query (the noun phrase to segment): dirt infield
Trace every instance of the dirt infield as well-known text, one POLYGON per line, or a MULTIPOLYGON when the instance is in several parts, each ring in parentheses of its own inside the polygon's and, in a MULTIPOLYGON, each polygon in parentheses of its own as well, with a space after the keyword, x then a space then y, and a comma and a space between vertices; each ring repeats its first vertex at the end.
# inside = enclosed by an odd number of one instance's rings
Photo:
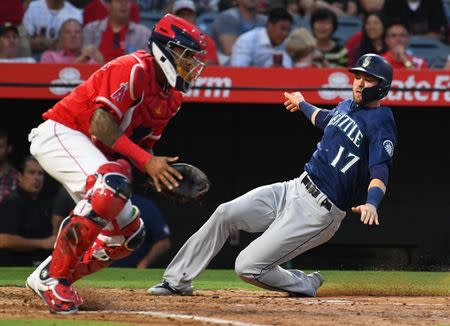
POLYGON ((117 289, 99 289, 81 288, 80 292, 84 298, 85 302, 77 315, 59 316, 49 314, 41 300, 27 289, 19 287, 0 287, 0 319, 13 318, 27 319, 66 318, 80 320, 93 320, 127 322, 150 325, 217 325, 221 324, 242 326, 277 325, 397 325, 423 325, 450 324, 450 297, 446 296, 431 297, 427 296, 408 297, 400 296, 387 296, 343 295, 322 291, 318 298, 293 298, 281 293, 265 291, 224 290, 218 291, 197 291, 194 296, 188 297, 173 296, 159 297, 148 295, 145 290, 117 289))

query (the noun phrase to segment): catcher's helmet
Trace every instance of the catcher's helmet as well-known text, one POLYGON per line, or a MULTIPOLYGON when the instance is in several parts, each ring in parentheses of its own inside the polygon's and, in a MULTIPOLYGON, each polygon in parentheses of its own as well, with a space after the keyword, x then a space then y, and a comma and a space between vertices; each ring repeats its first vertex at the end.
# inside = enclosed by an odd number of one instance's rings
POLYGON ((374 54, 365 54, 359 58, 357 62, 355 67, 349 69, 349 71, 353 73, 358 72, 363 72, 378 79, 380 81, 376 86, 368 88, 364 88, 362 92, 362 98, 364 102, 379 100, 386 96, 388 93, 391 85, 393 73, 392 67, 385 59, 378 55, 374 54))
POLYGON ((163 71, 170 85, 179 90, 185 92, 189 90, 191 84, 200 74, 204 68, 204 63, 196 55, 204 53, 206 47, 205 36, 201 30, 195 25, 184 19, 167 13, 163 18, 160 19, 154 27, 150 38, 148 44, 149 49, 163 71), (178 47, 183 49, 182 54, 178 54, 173 48, 178 47))

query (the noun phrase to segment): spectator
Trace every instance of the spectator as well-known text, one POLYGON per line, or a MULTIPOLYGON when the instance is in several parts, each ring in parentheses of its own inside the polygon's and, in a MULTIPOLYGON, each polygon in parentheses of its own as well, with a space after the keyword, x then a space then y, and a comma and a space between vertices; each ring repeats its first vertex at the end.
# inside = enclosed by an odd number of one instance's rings
MULTIPOLYGON (((85 7, 83 13, 83 24, 85 25, 91 22, 98 20, 102 20, 108 16, 108 10, 104 0, 91 0, 85 7)), ((135 1, 131 1, 129 16, 130 21, 136 23, 140 23, 140 11, 139 7, 135 1)))
POLYGON ((312 12, 316 9, 315 6, 315 0, 298 0, 298 11, 301 17, 307 17, 309 20, 309 16, 310 18, 312 12))
POLYGON ((291 67, 292 63, 291 59, 284 49, 285 41, 290 31, 292 24, 292 16, 283 8, 274 8, 269 12, 268 21, 265 27, 257 27, 241 35, 236 41, 233 47, 231 56, 230 65, 242 67, 250 66, 267 67, 291 67))
POLYGON ((13 62, 30 63, 34 63, 35 59, 31 57, 19 57, 20 45, 19 32, 17 27, 8 22, 0 25, 0 62, 13 62))
POLYGON ((340 67, 346 67, 348 64, 348 52, 346 48, 342 46, 332 39, 332 37, 337 28, 337 15, 332 11, 326 8, 322 8, 314 11, 311 16, 310 22, 313 34, 317 41, 318 54, 314 60, 314 63, 319 66, 340 67))
POLYGON ((99 50, 92 45, 82 48, 82 25, 76 19, 69 19, 63 23, 60 30, 58 40, 58 46, 59 50, 48 50, 43 53, 41 57, 41 63, 60 63, 65 64, 78 63, 103 64, 103 57, 99 50))
MULTIPOLYGON (((2 203, 9 195, 12 192, 16 189, 17 184, 17 180, 18 174, 16 169, 10 164, 9 159, 9 155, 12 150, 12 146, 9 141, 9 136, 7 132, 1 129, 0 130, 0 203, 2 203)), ((2 218, 0 215, 0 219, 2 218)))
POLYGON ((313 63, 314 55, 317 46, 316 41, 309 31, 304 28, 298 28, 291 33, 288 37, 286 41, 286 51, 292 59, 294 67, 311 67, 315 65, 313 63))
POLYGON ((21 0, 9 0, 5 1, 0 1, 0 24, 3 24, 7 22, 11 22, 13 24, 17 26, 21 24, 22 22, 24 11, 21 0))
POLYGON ((53 230, 52 234, 57 235, 61 222, 67 217, 72 210, 76 203, 75 202, 70 195, 65 189, 65 188, 61 186, 56 194, 53 202, 51 216, 52 230, 53 230))
POLYGON ((450 54, 447 59, 447 61, 443 69, 446 70, 450 70, 450 54))
POLYGON ((26 57, 31 55, 31 52, 26 30, 22 23, 24 12, 24 8, 21 0, 10 0, 6 1, 0 1, 0 26, 8 22, 16 26, 19 32, 19 50, 18 57, 26 57))
MULTIPOLYGON (((289 0, 287 7, 288 12, 290 13, 293 19, 293 26, 299 27, 303 27, 309 29, 309 22, 310 14, 314 8, 314 0, 299 0, 293 1, 289 0)), ((276 6, 271 6, 274 7, 276 6)))
POLYGON ((235 1, 233 0, 218 0, 217 7, 217 11, 220 12, 227 10, 234 7, 235 3, 235 1))
POLYGON ((114 267, 131 267, 144 268, 151 267, 159 257, 168 251, 171 247, 170 230, 157 206, 149 199, 138 195, 133 195, 131 199, 132 203, 138 207, 141 213, 141 217, 144 222, 146 233, 144 243, 131 255, 120 260, 115 261, 111 266, 114 267))
POLYGON ((315 7, 318 8, 324 8, 328 9, 332 11, 338 16, 343 16, 347 15, 349 16, 353 16, 357 14, 357 4, 355 1, 351 0, 316 0, 315 3, 315 7))
POLYGON ((358 12, 361 18, 366 17, 369 13, 376 12, 380 12, 383 8, 383 6, 385 2, 385 0, 358 0, 357 4, 358 6, 358 12))
POLYGON ((30 3, 25 13, 23 21, 25 27, 28 33, 32 52, 39 54, 48 49, 53 48, 60 29, 63 22, 72 17, 82 23, 82 16, 81 11, 65 0, 35 0, 30 3))
POLYGON ((70 3, 79 9, 83 9, 93 0, 68 0, 70 3))
POLYGON ((388 50, 384 56, 385 59, 391 64, 394 69, 404 68, 411 69, 421 69, 428 68, 426 61, 422 58, 416 57, 412 55, 407 53, 407 49, 409 42, 410 38, 408 28, 403 22, 397 21, 391 23, 386 29, 386 33, 385 40, 388 50))
POLYGON ((147 27, 130 21, 129 18, 131 0, 106 0, 109 16, 105 19, 92 22, 86 25, 83 30, 84 45, 88 46, 92 45, 99 49, 103 56, 105 63, 117 57, 142 49, 147 49, 147 45, 151 32, 147 27))
POLYGON ((257 0, 236 0, 237 6, 221 12, 212 25, 211 34, 215 42, 218 47, 219 53, 225 56, 221 61, 221 63, 225 63, 231 54, 233 46, 239 36, 244 33, 256 27, 261 27, 265 25, 267 20, 265 16, 257 13, 257 0))
POLYGON ((140 10, 145 11, 164 11, 164 10, 168 5, 168 1, 166 0, 136 0, 137 3, 140 10))
POLYGON ((363 21, 362 36, 360 41, 351 51, 349 57, 350 66, 354 66, 358 58, 365 54, 369 53, 373 53, 383 55, 387 50, 385 42, 385 29, 383 20, 381 14, 375 12, 367 15, 363 21))
POLYGON ((409 27, 409 33, 412 35, 419 35, 432 37, 442 40, 446 40, 448 31, 448 25, 442 0, 386 0, 383 9, 383 13, 389 21, 392 20, 396 20, 400 21, 409 27))
POLYGON ((19 170, 18 179, 18 187, 0 206, 0 265, 7 266, 36 266, 42 262, 48 255, 53 247, 55 238, 52 234, 50 215, 49 211, 43 201, 38 198, 42 190, 44 182, 44 171, 36 160, 32 156, 27 156, 19 170))
MULTIPOLYGON (((177 0, 173 5, 172 9, 174 15, 178 16, 187 20, 195 24, 196 24, 196 20, 197 16, 195 4, 192 0, 177 0)), ((207 51, 205 55, 199 55, 199 58, 207 65, 219 65, 219 62, 216 45, 213 39, 209 36, 205 34, 206 47, 206 51, 207 51)))

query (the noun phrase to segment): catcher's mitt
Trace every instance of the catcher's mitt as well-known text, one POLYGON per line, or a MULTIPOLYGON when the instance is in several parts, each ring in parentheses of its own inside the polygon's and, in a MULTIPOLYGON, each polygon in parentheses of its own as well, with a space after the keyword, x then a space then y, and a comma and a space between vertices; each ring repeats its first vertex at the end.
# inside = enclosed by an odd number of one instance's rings
MULTIPOLYGON (((189 203, 198 202, 208 191, 210 187, 210 183, 204 172, 198 168, 190 164, 184 163, 175 163, 170 165, 179 172, 183 177, 183 179, 178 181, 179 185, 171 190, 163 186, 161 193, 166 197, 176 202, 184 204, 189 203)), ((151 178, 149 178, 148 182, 150 189, 157 191, 151 178)))

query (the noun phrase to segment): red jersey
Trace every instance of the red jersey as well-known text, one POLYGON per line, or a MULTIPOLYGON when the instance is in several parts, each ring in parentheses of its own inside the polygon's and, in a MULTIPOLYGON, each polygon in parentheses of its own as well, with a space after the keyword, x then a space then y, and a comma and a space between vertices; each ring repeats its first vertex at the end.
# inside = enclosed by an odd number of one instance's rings
POLYGON ((105 108, 112 114, 120 127, 129 138, 137 127, 151 128, 151 133, 139 141, 139 145, 144 148, 152 148, 161 135, 170 118, 177 112, 182 102, 182 96, 181 92, 171 87, 166 92, 161 88, 154 78, 155 61, 151 55, 144 51, 138 51, 131 54, 114 59, 92 74, 89 79, 81 84, 49 110, 43 114, 43 119, 51 119, 73 129, 80 131, 89 137, 107 156, 112 150, 103 145, 90 134, 89 129, 91 119, 95 110, 101 107, 105 108))
MULTIPOLYGON (((391 64, 393 69, 397 69, 408 68, 405 64, 406 63, 395 61, 393 55, 392 50, 390 50, 384 54, 383 57, 391 64)), ((424 69, 428 68, 427 63, 424 59, 406 54, 406 55, 408 59, 412 64, 412 66, 416 69, 424 69)))
MULTIPOLYGON (((108 11, 107 9, 101 0, 92 0, 84 7, 83 12, 83 24, 85 25, 93 21, 105 19, 108 15, 108 11)), ((130 12, 129 16, 130 20, 136 23, 140 23, 140 13, 139 6, 133 0, 130 6, 130 12)))
POLYGON ((102 54, 106 63, 114 59, 127 53, 126 48, 126 37, 128 33, 128 25, 123 26, 119 32, 115 33, 113 32, 112 27, 110 23, 108 23, 107 27, 102 36, 102 38, 99 46, 99 50, 102 54))

